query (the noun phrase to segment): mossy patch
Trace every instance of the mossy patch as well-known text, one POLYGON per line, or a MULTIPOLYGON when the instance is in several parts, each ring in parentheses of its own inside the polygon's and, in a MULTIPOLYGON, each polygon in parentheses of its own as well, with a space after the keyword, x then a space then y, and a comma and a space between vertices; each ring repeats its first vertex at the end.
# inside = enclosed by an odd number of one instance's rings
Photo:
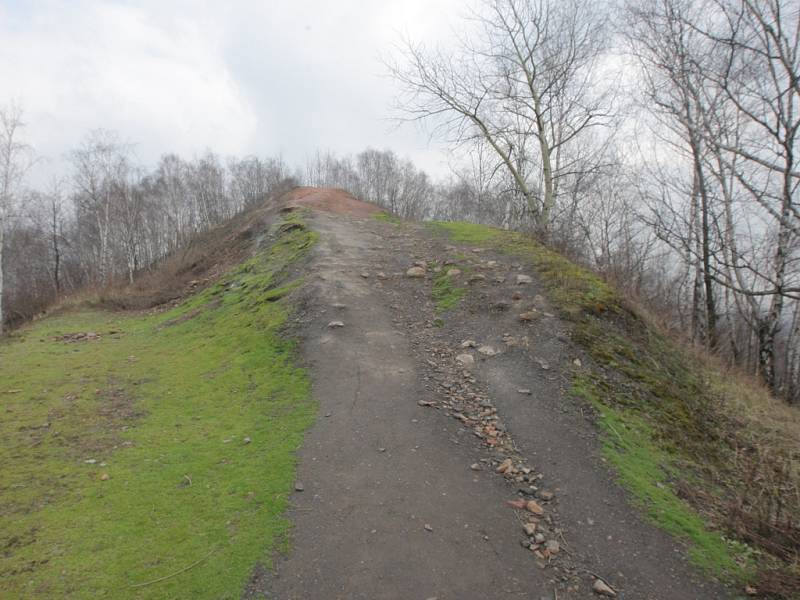
POLYGON ((399 225, 402 223, 402 219, 396 215, 385 211, 383 212, 373 213, 372 217, 377 220, 395 225, 399 225))
POLYGON ((428 225, 439 230, 446 232, 449 238, 457 242, 472 244, 480 244, 499 239, 505 232, 489 227, 472 223, 445 221, 435 221, 428 223, 428 225))
POLYGON ((0 542, 5 556, 0 570, 2 593, 14 598, 239 598, 253 565, 284 545, 289 522, 282 516, 294 478, 295 452, 315 414, 306 372, 294 365, 294 343, 280 335, 291 307, 282 299, 297 282, 286 280, 316 239, 295 215, 287 220, 297 225, 277 232, 251 259, 175 309, 159 314, 133 315, 95 311, 62 314, 30 325, 0 344, 0 397, 4 418, 0 424, 0 505, 0 542), (96 332, 100 339, 70 343, 56 339, 66 332, 96 332))
POLYGON ((442 270, 434 279, 432 292, 432 296, 435 302, 437 310, 443 312, 455 308, 465 294, 467 290, 456 283, 453 276, 449 275, 450 270, 455 267, 445 266, 442 270))

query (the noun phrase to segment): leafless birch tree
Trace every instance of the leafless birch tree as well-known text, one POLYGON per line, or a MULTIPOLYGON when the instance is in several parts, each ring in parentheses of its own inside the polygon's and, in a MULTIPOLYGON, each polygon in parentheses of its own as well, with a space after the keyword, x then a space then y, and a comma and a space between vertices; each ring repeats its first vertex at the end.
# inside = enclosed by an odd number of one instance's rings
POLYGON ((451 53, 430 49, 411 40, 404 42, 401 59, 388 65, 391 73, 405 90, 398 107, 407 118, 433 122, 434 131, 456 145, 469 145, 480 139, 493 150, 497 161, 510 175, 518 191, 524 198, 535 226, 543 233, 549 227, 562 178, 592 166, 570 160, 570 148, 579 144, 586 131, 603 123, 608 115, 604 96, 596 91, 593 84, 594 71, 605 36, 606 16, 595 8, 598 4, 585 0, 488 0, 466 22, 475 27, 463 37, 459 49, 451 53))

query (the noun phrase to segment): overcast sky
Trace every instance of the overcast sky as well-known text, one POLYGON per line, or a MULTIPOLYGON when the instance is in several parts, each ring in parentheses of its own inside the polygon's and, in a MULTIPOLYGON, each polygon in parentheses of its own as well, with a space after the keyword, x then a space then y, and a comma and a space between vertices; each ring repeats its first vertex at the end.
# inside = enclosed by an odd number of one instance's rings
MULTIPOLYGON (((428 136, 409 125, 396 130, 387 119, 395 92, 393 82, 387 78, 378 56, 390 50, 402 31, 431 44, 446 36, 462 11, 464 0, 281 0, 205 2, 194 0, 93 1, 89 0, 0 0, 0 105, 16 99, 25 109, 26 137, 39 154, 57 163, 92 128, 114 129, 136 144, 138 159, 151 166, 163 152, 176 152, 189 158, 208 148, 222 155, 283 155, 290 163, 300 163, 318 148, 353 154, 366 147, 391 148, 437 175, 447 171, 442 149, 428 143, 428 136)), ((38 178, 48 169, 40 167, 38 178)))

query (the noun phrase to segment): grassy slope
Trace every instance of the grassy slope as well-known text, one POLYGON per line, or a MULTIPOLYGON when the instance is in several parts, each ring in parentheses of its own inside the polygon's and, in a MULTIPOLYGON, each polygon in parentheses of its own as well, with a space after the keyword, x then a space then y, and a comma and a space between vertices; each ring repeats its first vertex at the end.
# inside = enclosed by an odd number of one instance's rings
POLYGON ((798 458, 796 439, 799 420, 761 392, 727 379, 723 373, 702 365, 687 350, 635 316, 612 288, 598 277, 523 235, 465 223, 437 223, 432 225, 455 241, 490 246, 512 254, 534 266, 563 317, 573 323, 573 338, 594 359, 591 367, 576 370, 573 391, 597 407, 600 425, 605 431, 604 454, 614 466, 620 480, 655 523, 689 543, 691 560, 709 573, 744 582, 759 580, 765 589, 774 584, 776 594, 783 595, 787 587, 774 579, 794 580, 791 556, 785 563, 756 543, 746 544, 729 539, 728 531, 735 530, 751 543, 749 532, 730 521, 727 507, 744 499, 743 510, 753 513, 765 508, 756 504, 765 496, 776 495, 778 486, 786 486, 790 513, 798 508, 796 493, 798 458), (769 457, 789 465, 785 479, 778 481, 763 457, 769 457), (768 578, 755 574, 756 567, 771 574, 768 578))
POLYGON ((282 516, 293 480, 295 452, 315 413, 305 372, 292 365, 293 345, 278 335, 290 308, 278 299, 286 290, 287 267, 302 258, 315 239, 297 220, 297 227, 286 227, 258 255, 176 309, 160 314, 137 315, 92 311, 67 314, 35 323, 0 344, 0 463, 0 544, 4 555, 0 571, 0 596, 19 598, 238 598, 253 565, 282 544, 288 523, 282 516), (88 331, 100 333, 101 340, 67 343, 53 339, 60 334, 88 331))

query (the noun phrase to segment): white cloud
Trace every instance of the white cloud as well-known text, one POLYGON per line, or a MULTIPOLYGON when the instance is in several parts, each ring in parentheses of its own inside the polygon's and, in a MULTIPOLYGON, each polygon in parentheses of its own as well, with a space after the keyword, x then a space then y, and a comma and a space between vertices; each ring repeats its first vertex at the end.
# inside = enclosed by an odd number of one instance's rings
POLYGON ((161 153, 171 151, 190 156, 209 148, 221 154, 284 154, 290 161, 299 161, 318 148, 354 153, 366 146, 390 147, 423 163, 429 169, 442 171, 439 148, 428 146, 427 138, 412 128, 392 129, 386 119, 395 90, 378 60, 403 31, 432 42, 449 28, 462 3, 451 0, 396 0, 372 3, 363 0, 272 2, 159 2, 152 0, 117 2, 48 0, 21 4, 0 2, 0 103, 17 98, 25 108, 29 139, 39 153, 57 161, 78 143, 87 130, 100 127, 116 130, 136 144, 141 161, 152 163, 161 153))

